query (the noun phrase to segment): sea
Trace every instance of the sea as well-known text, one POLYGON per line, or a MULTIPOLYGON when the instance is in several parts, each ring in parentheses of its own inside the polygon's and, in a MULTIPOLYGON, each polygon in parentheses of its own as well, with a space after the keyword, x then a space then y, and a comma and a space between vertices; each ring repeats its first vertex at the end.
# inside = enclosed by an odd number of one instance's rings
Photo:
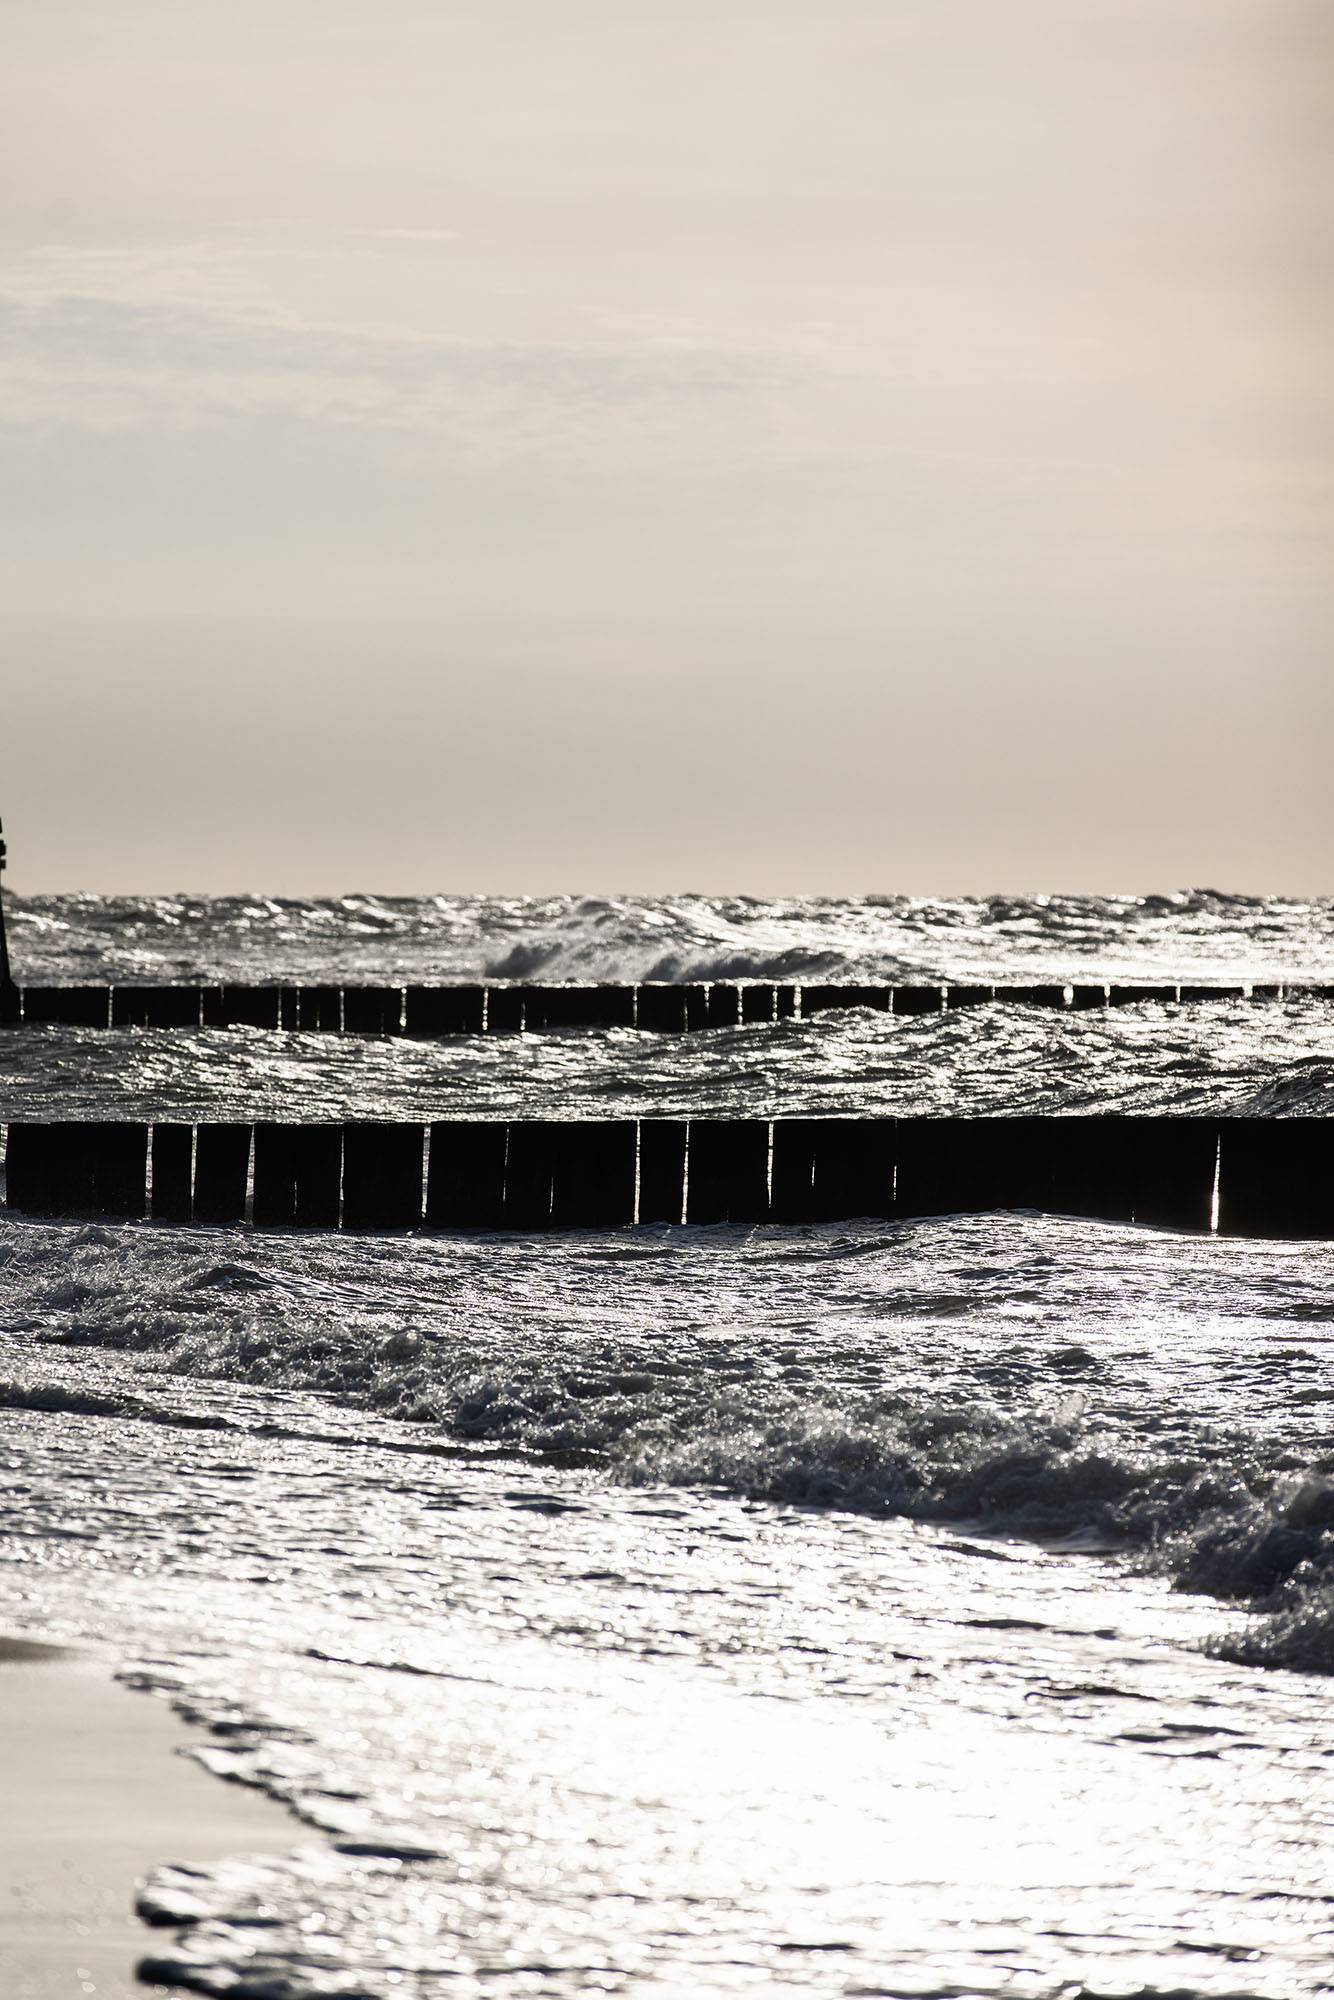
MULTIPOLYGON (((1302 2000, 1334 1990, 1334 1243, 1229 1240, 1016 1211, 819 1227, 640 1227, 599 1233, 382 1236, 41 1222, 0 1214, 0 1629, 97 1646, 131 1686, 177 1707, 208 1770, 290 1807, 272 1850, 192 1871, 166 1855, 140 1892, 145 1980, 230 2000, 569 2000, 569 1996, 795 1995, 940 2000, 1302 2000)), ((917 1018, 858 1010, 666 1037, 616 1029, 418 1043, 294 1033, 23 1028, 0 1031, 0 1118, 1146 1113, 1334 1114, 1334 1004, 1295 989, 1334 978, 1334 904, 1198 893, 970 900, 31 898, 8 906, 15 975, 35 981, 866 980, 1253 982, 1293 988, 1281 997, 1145 1003, 1085 1013, 999 1003, 917 1018)))

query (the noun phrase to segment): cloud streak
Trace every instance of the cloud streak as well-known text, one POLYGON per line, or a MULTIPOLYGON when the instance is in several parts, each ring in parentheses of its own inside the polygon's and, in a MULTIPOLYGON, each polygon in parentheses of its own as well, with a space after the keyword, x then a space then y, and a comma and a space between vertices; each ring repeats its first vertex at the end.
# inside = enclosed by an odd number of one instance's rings
POLYGON ((0 288, 0 393, 9 425, 116 431, 217 425, 272 417, 406 435, 434 434, 469 452, 493 457, 581 446, 675 460, 726 449, 762 450, 769 436, 764 419, 791 367, 774 357, 685 335, 616 337, 593 328, 580 340, 453 337, 400 325, 356 325, 309 318, 267 296, 261 281, 265 251, 199 241, 162 248, 58 248, 32 254, 0 288))

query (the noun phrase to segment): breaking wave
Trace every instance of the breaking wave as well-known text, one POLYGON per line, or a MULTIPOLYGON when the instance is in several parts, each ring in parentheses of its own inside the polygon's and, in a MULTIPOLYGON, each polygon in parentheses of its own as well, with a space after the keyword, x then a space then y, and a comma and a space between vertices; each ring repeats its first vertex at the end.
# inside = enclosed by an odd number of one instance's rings
MULTIPOLYGON (((46 1353, 107 1350, 133 1361, 133 1390, 60 1376, 0 1382, 0 1406, 213 1429, 247 1425, 234 1393, 241 1387, 314 1399, 372 1420, 379 1449, 516 1452, 628 1486, 692 1488, 750 1501, 951 1524, 1088 1551, 1119 1552, 1172 1578, 1176 1586, 1243 1606, 1254 1615, 1246 1629, 1216 1640, 1221 1655, 1248 1663, 1334 1673, 1334 1458, 1295 1450, 1291 1431, 1181 1409, 1164 1432, 1153 1393, 1128 1393, 1115 1365, 1085 1339, 1050 1347, 1025 1378, 996 1358, 1007 1336, 974 1316, 966 1287, 938 1299, 974 1359, 934 1386, 872 1344, 856 1368, 841 1340, 823 1348, 753 1325, 669 1337, 612 1320, 594 1337, 570 1337, 559 1324, 569 1297, 659 1253, 679 1262, 686 1245, 640 1244, 641 1257, 586 1255, 547 1305, 548 1329, 525 1338, 512 1319, 529 1295, 522 1276, 499 1324, 480 1324, 462 1301, 453 1330, 407 1324, 421 1298, 393 1243, 361 1245, 384 1302, 367 1308, 311 1272, 262 1268, 239 1253, 135 1256, 149 1236, 97 1228, 51 1233, 59 1255, 43 1254, 44 1231, 30 1229, 8 1259, 46 1353)), ((870 1236, 850 1263, 841 1244, 812 1231, 809 1272, 792 1265, 789 1284, 828 1291, 830 1266, 849 1272, 857 1299, 877 1298, 874 1259, 893 1255, 893 1233, 870 1236)), ((1259 1276, 1261 1315, 1328 1312, 1318 1298, 1285 1301, 1259 1276)), ((933 1318, 929 1291, 913 1300, 922 1328, 933 1318)), ((1281 1378, 1295 1358, 1287 1349, 1275 1361, 1281 1378)), ((1302 1403, 1325 1394, 1316 1376, 1302 1403)))
POLYGON ((1044 896, 952 899, 873 895, 862 899, 713 897, 402 898, 355 896, 334 899, 42 896, 15 900, 12 918, 14 954, 21 978, 74 981, 89 977, 152 980, 326 980, 333 951, 344 978, 643 980, 1129 977, 1133 979, 1334 977, 1334 901, 1252 898, 1205 889, 1136 897, 1044 896))

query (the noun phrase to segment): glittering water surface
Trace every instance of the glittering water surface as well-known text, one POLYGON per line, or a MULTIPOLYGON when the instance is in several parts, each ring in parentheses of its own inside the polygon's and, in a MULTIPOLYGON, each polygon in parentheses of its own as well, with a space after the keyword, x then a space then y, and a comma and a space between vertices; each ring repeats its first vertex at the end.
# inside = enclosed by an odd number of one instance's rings
MULTIPOLYGON (((1334 1246, 1229 1242, 1008 1214, 814 1230, 653 1229, 560 1237, 400 1238, 0 1223, 0 1618, 15 1628, 94 1639, 193 1718, 205 1761, 293 1807, 290 1848, 191 1876, 165 1863, 148 1890, 152 1972, 196 1991, 260 1997, 757 1993, 1030 1996, 1316 1996, 1334 1964, 1330 1672, 1334 1667, 1334 1246)), ((569 1035, 427 1048, 308 1036, 26 1033, 0 1044, 2 1109, 174 1109, 659 1108, 1317 1108, 1330 1032, 1313 1004, 1214 1005, 1099 1017, 880 1022, 867 1015, 683 1039, 569 1035)), ((1112 969, 1159 920, 1243 976, 1319 977, 1326 917, 1211 899, 1084 923, 1081 948, 1112 969)), ((753 906, 756 924, 837 953, 857 927, 953 906, 753 906)), ((1010 905, 1008 943, 970 905, 938 939, 941 975, 986 932, 997 977, 1031 962, 1045 906, 1010 905)), ((66 953, 97 977, 109 936, 159 950, 163 916, 62 904, 66 953)), ((598 905, 504 906, 492 948, 565 940, 598 905)), ((190 905, 181 974, 233 969, 239 916, 190 905)), ((328 905, 282 969, 346 969, 328 905)), ((492 906, 444 906, 477 971, 492 906)), ((640 905, 621 959, 601 973, 639 972, 640 905)), ((367 972, 407 973, 402 939, 367 972)))
POLYGON ((11 907, 16 976, 33 980, 320 981, 331 973, 350 982, 389 979, 702 980, 752 977, 777 979, 1268 980, 1334 978, 1334 900, 1258 899, 1202 890, 1162 896, 953 899, 885 897, 854 901, 723 898, 345 898, 334 900, 46 897, 21 899, 11 907))
POLYGON ((838 1114, 919 1116, 1097 1112, 1319 1116, 1334 1112, 1334 1000, 1297 998, 1140 1004, 1084 1013, 1005 1003, 910 1018, 851 1008, 795 1020, 669 1035, 618 1029, 411 1041, 245 1029, 113 1031, 50 1026, 0 1030, 0 1096, 14 1115, 98 1116, 160 1117, 617 1116, 838 1114))

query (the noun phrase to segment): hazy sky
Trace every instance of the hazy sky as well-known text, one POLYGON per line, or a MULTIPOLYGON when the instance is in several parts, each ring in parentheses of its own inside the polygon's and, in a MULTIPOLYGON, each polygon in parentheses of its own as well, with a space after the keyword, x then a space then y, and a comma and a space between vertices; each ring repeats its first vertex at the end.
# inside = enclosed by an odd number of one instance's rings
POLYGON ((0 0, 0 465, 0 792, 16 889, 940 891, 1211 886, 1334 892, 1334 592, 1331 588, 1334 8, 1321 0, 205 0, 0 0))

